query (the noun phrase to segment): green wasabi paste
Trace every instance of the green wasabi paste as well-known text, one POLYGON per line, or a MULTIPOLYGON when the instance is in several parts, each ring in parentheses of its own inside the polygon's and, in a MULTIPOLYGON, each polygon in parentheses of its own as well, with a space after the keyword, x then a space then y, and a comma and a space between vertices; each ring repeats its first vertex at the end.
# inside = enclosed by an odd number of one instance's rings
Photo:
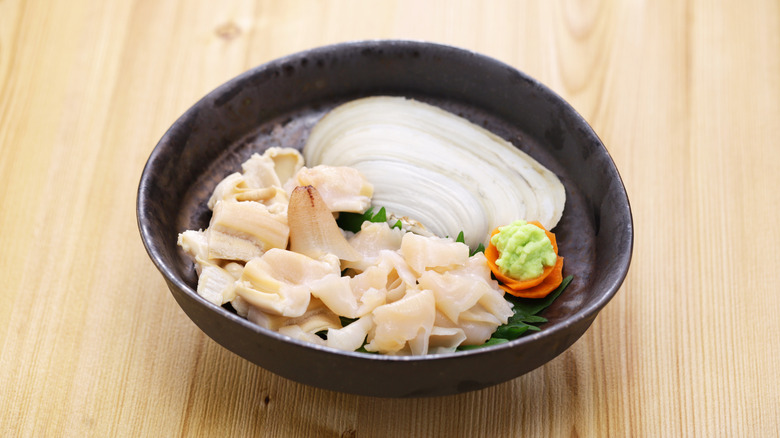
POLYGON ((502 274, 520 281, 525 281, 541 276, 545 266, 551 266, 555 265, 557 258, 551 242, 544 230, 523 220, 517 220, 506 226, 499 227, 499 232, 491 238, 491 243, 499 250, 499 256, 496 263, 502 274))

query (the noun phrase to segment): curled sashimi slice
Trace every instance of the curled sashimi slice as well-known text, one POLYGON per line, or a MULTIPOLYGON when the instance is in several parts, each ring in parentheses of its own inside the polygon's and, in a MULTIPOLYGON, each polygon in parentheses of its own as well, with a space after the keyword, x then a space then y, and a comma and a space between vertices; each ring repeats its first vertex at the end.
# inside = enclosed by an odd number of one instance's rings
POLYGON ((412 341, 423 335, 426 341, 425 345, 416 342, 413 354, 424 354, 427 350, 427 339, 432 330, 435 317, 435 299, 432 291, 426 290, 409 293, 403 298, 393 303, 377 307, 373 312, 375 327, 373 335, 369 334, 369 341, 364 348, 368 351, 374 351, 382 353, 397 353, 406 347, 408 342, 412 341))
POLYGON ((325 341, 316 334, 307 332, 297 325, 289 325, 278 328, 279 333, 289 337, 295 339, 306 342, 319 345, 325 345, 325 341))
POLYGON ((217 202, 227 200, 236 200, 236 196, 250 189, 246 185, 245 179, 241 173, 236 172, 229 175, 219 182, 215 188, 207 204, 209 209, 213 210, 217 202))
POLYGON ((461 276, 447 272, 440 274, 434 271, 428 271, 420 277, 419 282, 420 287, 432 290, 436 299, 437 308, 451 320, 458 323, 461 315, 473 308, 481 301, 490 301, 491 296, 503 302, 503 307, 494 309, 497 323, 495 327, 506 322, 508 317, 512 315, 511 307, 507 301, 503 299, 503 293, 497 286, 471 276, 461 276))
POLYGON ((307 255, 313 258, 319 258, 327 254, 335 254, 340 260, 359 261, 362 257, 348 242, 342 233, 330 211, 316 188, 312 186, 295 187, 291 195, 287 213, 290 237, 290 250, 299 253, 307 255))
POLYGON ((453 352, 466 340, 466 335, 463 329, 459 328, 449 328, 434 326, 429 337, 428 352, 430 354, 437 354, 453 352))
POLYGON ((328 330, 332 328, 339 328, 341 325, 339 317, 319 300, 312 298, 306 311, 303 315, 295 318, 291 318, 285 321, 278 331, 283 332, 283 329, 294 326, 299 328, 303 332, 314 335, 319 332, 328 330))
POLYGON ((279 204, 283 205, 287 203, 287 193, 278 186, 272 186, 260 188, 250 188, 247 184, 244 175, 237 173, 233 173, 224 179, 218 184, 208 202, 208 207, 213 210, 217 202, 224 201, 252 201, 265 204, 266 205, 279 204))
POLYGON ((221 267, 213 265, 206 265, 202 270, 198 278, 197 294, 214 304, 219 306, 231 300, 235 295, 235 279, 231 273, 221 267))
POLYGON ((452 321, 440 311, 436 311, 435 326, 446 328, 457 328, 463 331, 465 338, 460 345, 479 345, 485 342, 493 333, 498 325, 494 318, 486 317, 479 318, 474 316, 484 316, 470 310, 461 315, 457 323, 452 321))
POLYGON ((289 179, 293 177, 304 165, 303 158, 299 151, 293 148, 289 148, 271 147, 265 151, 263 155, 269 157, 272 161, 274 165, 274 170, 281 186, 285 185, 289 179))
POLYGON ((302 254, 280 249, 272 249, 261 256, 253 259, 246 264, 241 277, 236 283, 236 293, 250 304, 258 307, 269 314, 291 317, 297 317, 303 315, 307 308, 311 298, 310 283, 332 274, 339 274, 339 266, 327 261, 315 260, 302 254))
POLYGON ((312 296, 318 298, 330 309, 338 315, 353 318, 361 317, 372 311, 375 308, 385 302, 386 290, 383 288, 377 288, 371 287, 365 290, 361 290, 352 287, 353 279, 349 277, 341 277, 337 273, 309 283, 312 296))
POLYGON ((290 318, 279 315, 272 314, 264 311, 260 308, 250 304, 239 295, 237 295, 237 299, 230 303, 235 307, 236 301, 241 305, 236 309, 239 314, 243 311, 240 309, 245 307, 244 314, 247 319, 260 326, 268 329, 276 331, 286 323, 290 318))
POLYGON ((465 263, 469 258, 469 248, 465 244, 444 238, 419 236, 413 233, 407 233, 403 236, 400 251, 404 258, 412 269, 419 275, 423 273, 427 269, 448 269, 465 263))
POLYGON ((329 210, 333 212, 348 212, 363 213, 370 206, 373 187, 363 176, 360 172, 353 168, 320 165, 310 168, 303 166, 286 185, 290 193, 295 186, 314 186, 318 191, 327 205, 329 210))
POLYGON ((282 187, 295 173, 303 167, 303 158, 297 150, 290 148, 270 148, 262 155, 255 153, 246 161, 242 165, 242 173, 236 172, 229 175, 217 184, 207 204, 209 208, 213 210, 217 202, 230 200, 237 201, 251 201, 263 203, 267 205, 276 204, 286 205, 288 194, 282 187))
POLYGON ((209 258, 219 259, 248 261, 272 248, 286 248, 289 231, 285 214, 258 202, 221 201, 216 203, 208 231, 208 246, 209 258))
POLYGON ((362 224, 361 230, 349 239, 350 245, 361 254, 362 260, 355 262, 348 262, 344 264, 344 268, 351 268, 362 271, 376 264, 380 252, 384 250, 396 251, 400 248, 404 231, 397 228, 390 228, 387 222, 376 223, 367 221, 362 224))
POLYGON ((246 161, 242 165, 243 174, 247 187, 253 189, 272 187, 281 187, 281 182, 275 170, 275 164, 272 158, 266 154, 262 155, 255 153, 246 161))
POLYGON ((386 299, 389 303, 397 301, 405 296, 408 289, 416 287, 417 280, 417 276, 409 266, 402 256, 397 251, 382 250, 377 258, 377 266, 387 270, 386 284, 387 294, 386 299))
POLYGON ((480 252, 470 258, 469 262, 460 268, 441 273, 434 271, 427 271, 419 279, 420 287, 432 290, 436 299, 436 307, 440 317, 436 322, 444 327, 461 329, 464 334, 463 344, 474 345, 485 342, 500 324, 505 324, 513 314, 512 307, 503 297, 503 293, 496 282, 490 278, 484 265, 484 256, 480 252))
POLYGON ((327 331, 327 346, 338 349, 348 351, 355 351, 363 345, 368 333, 373 327, 373 316, 369 314, 353 322, 345 327, 337 329, 332 328, 327 331))
POLYGON ((199 230, 187 230, 179 234, 177 244, 189 255, 194 259, 196 272, 200 274, 204 265, 205 266, 215 264, 215 261, 209 258, 208 237, 206 232, 199 230))

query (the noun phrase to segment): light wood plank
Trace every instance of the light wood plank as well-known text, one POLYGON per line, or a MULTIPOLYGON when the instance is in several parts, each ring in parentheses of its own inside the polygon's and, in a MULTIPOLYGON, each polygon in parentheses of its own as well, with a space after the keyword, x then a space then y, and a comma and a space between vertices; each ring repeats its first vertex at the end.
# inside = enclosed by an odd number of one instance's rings
POLYGON ((4 284, 0 306, 0 432, 5 436, 215 436, 777 436, 780 432, 780 388, 775 382, 780 360, 780 296, 778 207, 780 114, 780 3, 765 1, 715 4, 698 0, 649 2, 583 1, 520 2, 508 1, 227 1, 38 1, 2 0, 0 8, 0 270, 4 284), (580 341, 551 363, 516 380, 477 392, 441 398, 398 400, 353 396, 316 389, 282 379, 231 354, 202 334, 177 306, 144 251, 135 224, 135 195, 141 170, 156 141, 182 112, 214 87, 253 66, 304 49, 336 42, 372 38, 409 38, 447 43, 487 54, 529 73, 563 96, 593 125, 617 163, 632 201, 636 238, 632 268, 622 289, 580 341))

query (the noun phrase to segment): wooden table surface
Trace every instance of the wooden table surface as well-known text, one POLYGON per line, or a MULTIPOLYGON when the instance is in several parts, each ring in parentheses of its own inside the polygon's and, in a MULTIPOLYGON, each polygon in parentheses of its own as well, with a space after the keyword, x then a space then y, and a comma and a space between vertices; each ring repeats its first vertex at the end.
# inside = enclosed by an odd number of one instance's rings
POLYGON ((752 0, 719 5, 706 1, 296 1, 248 0, 203 1, 1 0, 0 11, 0 436, 545 436, 780 436, 780 226, 780 2, 752 0), (151 151, 168 126, 195 101, 221 83, 250 68, 286 54, 329 43, 372 38, 422 39, 471 49, 504 61, 540 80, 572 103, 602 138, 622 174, 632 205, 636 235, 632 266, 623 287, 583 337, 565 353, 539 369, 502 385, 456 396, 401 400, 352 396, 313 388, 280 378, 228 352, 199 331, 176 304, 142 246, 136 224, 135 203, 139 175, 151 151))

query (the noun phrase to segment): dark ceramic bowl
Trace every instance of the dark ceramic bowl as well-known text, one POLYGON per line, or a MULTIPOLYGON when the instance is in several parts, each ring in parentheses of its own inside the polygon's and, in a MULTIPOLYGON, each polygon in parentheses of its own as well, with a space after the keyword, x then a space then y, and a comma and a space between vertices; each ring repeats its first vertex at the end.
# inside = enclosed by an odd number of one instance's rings
POLYGON ((164 277, 174 298, 196 325, 219 344, 250 361, 285 378, 326 389, 364 395, 402 397, 445 395, 479 389, 510 380, 541 366, 567 349, 586 331, 598 313, 616 293, 628 272, 633 244, 633 226, 628 198, 617 170, 605 147, 587 123, 562 99, 540 83, 509 66, 479 54, 447 46, 412 41, 369 41, 334 45, 302 52, 259 66, 222 85, 194 105, 165 133, 148 160, 140 181, 137 202, 138 226, 149 255, 164 277), (463 116, 499 134, 555 172, 566 186, 567 202, 562 219, 555 230, 566 263, 564 273, 575 277, 568 289, 542 314, 548 319, 541 331, 508 343, 471 351, 415 357, 394 357, 341 351, 296 341, 240 318, 228 307, 217 307, 195 294, 197 279, 190 259, 177 248, 177 234, 186 229, 207 228, 210 212, 204 205, 217 182, 236 169, 253 152, 280 145, 302 148, 311 125, 324 113, 342 102, 369 95, 402 95, 433 103, 463 116))

